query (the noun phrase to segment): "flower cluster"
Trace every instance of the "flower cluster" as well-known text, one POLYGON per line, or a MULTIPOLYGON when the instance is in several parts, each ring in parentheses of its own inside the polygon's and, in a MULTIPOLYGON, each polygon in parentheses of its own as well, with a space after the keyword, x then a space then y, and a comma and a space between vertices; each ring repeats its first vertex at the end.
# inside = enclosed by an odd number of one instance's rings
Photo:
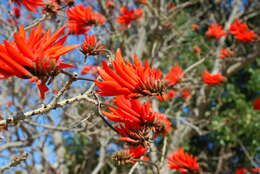
POLYGON ((133 21, 137 21, 139 19, 143 17, 143 10, 139 8, 130 10, 126 7, 125 6, 121 8, 120 9, 121 16, 118 16, 117 18, 117 22, 120 24, 124 25, 124 27, 130 26, 130 25, 133 21))
POLYGON ((260 172, 260 168, 254 168, 250 170, 242 168, 237 168, 235 172, 235 174, 241 174, 254 173, 259 173, 260 172))
POLYGON ((121 151, 115 153, 116 158, 119 163, 131 163, 131 158, 138 158, 145 154, 148 150, 149 145, 153 139, 157 136, 161 135, 165 135, 170 132, 172 123, 168 119, 167 117, 162 114, 154 112, 149 101, 142 103, 137 99, 128 99, 124 96, 117 96, 113 101, 114 106, 108 106, 108 109, 110 112, 103 111, 102 113, 109 119, 119 124, 119 126, 115 126, 116 131, 122 136, 119 140, 126 142, 128 146, 128 148, 121 151), (134 152, 136 148, 142 150, 139 150, 138 155, 133 155, 137 153, 131 153, 131 149, 134 152))
POLYGON ((209 73, 206 69, 202 74, 202 81, 207 84, 211 84, 216 85, 220 84, 225 81, 226 81, 226 78, 219 73, 215 74, 213 74, 209 73))
POLYGON ((94 81, 99 88, 98 93, 103 96, 113 96, 124 95, 130 98, 135 98, 145 96, 154 96, 163 95, 167 88, 168 87, 176 85, 180 81, 183 76, 182 69, 177 65, 173 67, 167 75, 163 78, 160 70, 152 69, 147 61, 146 61, 144 66, 135 55, 133 64, 129 62, 124 60, 121 54, 121 50, 117 50, 114 61, 112 61, 112 67, 111 69, 105 61, 102 62, 103 66, 98 69, 99 74, 104 81, 94 81))
POLYGON ((36 12, 36 8, 39 7, 40 7, 44 6, 43 1, 44 0, 10 0, 19 6, 23 5, 24 6, 30 11, 32 12, 36 12))
POLYGON ((228 48, 222 48, 220 51, 220 53, 219 58, 222 59, 228 58, 234 56, 234 52, 232 51, 228 48))
MULTIPOLYGON (((251 30, 249 30, 247 24, 245 23, 240 22, 237 18, 234 23, 230 25, 229 29, 229 33, 235 36, 236 39, 243 42, 251 42, 255 40, 256 40, 257 36, 255 32, 251 30)), ((210 37, 214 37, 218 39, 222 37, 228 35, 226 34, 229 34, 224 31, 222 26, 218 24, 211 24, 206 33, 206 36, 210 37)))
POLYGON ((70 31, 71 35, 72 34, 78 35, 83 34, 89 30, 90 28, 90 26, 102 25, 104 24, 106 20, 104 16, 101 14, 97 12, 93 11, 94 10, 90 7, 85 7, 84 5, 80 4, 79 4, 67 10, 68 22, 68 27, 70 31))
POLYGON ((217 24, 211 24, 206 33, 206 36, 210 37, 214 37, 218 39, 222 37, 227 35, 225 31, 224 31, 222 26, 217 24))
POLYGON ((26 37, 26 33, 23 26, 21 26, 19 32, 14 34, 14 41, 4 41, 4 43, 0 45, 0 78, 2 79, 7 78, 11 76, 16 76, 23 79, 31 79, 30 82, 36 82, 36 84, 39 89, 41 98, 44 99, 45 93, 48 89, 45 83, 50 83, 53 78, 58 75, 61 69, 66 68, 73 67, 72 65, 66 64, 59 60, 59 57, 74 49, 79 46, 77 45, 64 46, 63 44, 66 41, 67 35, 60 37, 64 33, 65 27, 60 28, 59 30, 52 35, 50 31, 45 32, 41 24, 37 27, 33 28, 28 37, 26 37))
POLYGON ((256 39, 256 35, 254 31, 248 29, 248 27, 246 23, 244 23, 240 22, 237 18, 233 24, 232 23, 229 29, 231 34, 234 35, 237 40, 244 42, 251 42, 255 40, 256 39))
POLYGON ((195 173, 199 172, 200 170, 199 163, 198 165, 197 159, 185 152, 183 148, 179 148, 181 149, 177 149, 173 154, 169 155, 168 160, 168 167, 171 169, 173 169, 182 173, 182 174, 195 173))
POLYGON ((81 45, 81 51, 85 56, 89 56, 92 55, 92 56, 101 54, 101 50, 105 48, 105 46, 100 44, 100 42, 97 42, 97 40, 95 36, 96 35, 86 35, 85 38, 84 42, 81 45))

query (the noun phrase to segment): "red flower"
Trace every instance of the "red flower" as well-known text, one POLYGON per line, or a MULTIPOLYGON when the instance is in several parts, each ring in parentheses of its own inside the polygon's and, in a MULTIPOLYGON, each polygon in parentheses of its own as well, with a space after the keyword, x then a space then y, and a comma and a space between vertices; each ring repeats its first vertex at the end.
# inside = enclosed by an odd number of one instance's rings
POLYGON ((84 7, 84 5, 80 4, 79 4, 67 10, 68 22, 68 27, 70 31, 71 34, 83 34, 87 31, 89 30, 89 26, 98 25, 103 25, 105 22, 106 21, 104 16, 101 14, 97 12, 93 11, 91 7, 84 7))
POLYGON ((198 31, 199 29, 199 25, 197 24, 192 24, 192 26, 191 26, 193 31, 198 31))
POLYGON ((113 96, 124 95, 133 98, 131 97, 152 96, 159 95, 163 93, 165 89, 165 82, 161 78, 162 74, 160 70, 152 69, 146 60, 144 67, 139 60, 135 55, 134 60, 134 64, 126 61, 122 58, 121 52, 119 49, 116 53, 115 59, 112 63, 112 68, 109 67, 105 61, 103 61, 103 67, 98 69, 99 74, 103 80, 102 82, 98 81, 95 81, 96 85, 101 89, 97 91, 100 95, 105 96, 113 96))
POLYGON ((206 69, 202 74, 202 81, 207 84, 214 84, 216 85, 221 83, 227 80, 226 79, 226 78, 220 74, 219 73, 215 74, 210 74, 206 69))
POLYGON ((39 7, 44 6, 43 1, 44 0, 12 0, 12 2, 13 2, 20 6, 23 5, 30 11, 32 12, 36 12, 36 9, 35 8, 39 7))
POLYGON ((183 148, 179 148, 181 149, 176 150, 176 152, 175 152, 169 156, 167 162, 168 160, 168 166, 170 169, 174 169, 181 172, 183 174, 187 174, 191 172, 198 172, 200 169, 199 165, 196 158, 195 158, 191 155, 187 154, 189 153, 184 152, 183 148))
POLYGON ((206 36, 210 37, 214 37, 218 39, 224 36, 226 36, 226 35, 225 31, 224 31, 222 26, 217 24, 212 24, 208 29, 206 33, 206 36))
POLYGON ((254 110, 260 110, 260 97, 258 97, 255 101, 253 105, 254 110))
POLYGON ((230 57, 232 57, 234 54, 235 53, 228 48, 222 48, 220 52, 220 54, 219 58, 224 59, 230 57))
POLYGON ((99 67, 95 66, 90 66, 86 65, 82 68, 81 73, 81 74, 85 75, 83 74, 89 74, 87 73, 92 72, 94 76, 97 72, 97 68, 99 67))
POLYGON ((112 8, 116 8, 116 5, 114 1, 112 0, 106 0, 106 8, 109 8, 107 9, 112 8))
POLYGON ((171 70, 169 72, 165 77, 165 79, 171 87, 172 86, 173 86, 180 82, 182 77, 184 76, 182 68, 178 65, 174 65, 176 66, 173 66, 171 70))
POLYGON ((176 7, 176 5, 172 4, 170 4, 166 7, 169 9, 175 9, 176 7))
POLYGON ((101 52, 100 51, 105 48, 105 46, 100 44, 100 42, 97 42, 96 37, 93 35, 87 35, 86 34, 85 39, 81 46, 81 51, 84 55, 88 56, 92 55, 92 56, 101 54, 101 52))
POLYGON ((144 147, 140 145, 138 146, 132 146, 129 148, 121 150, 116 152, 112 155, 112 159, 117 161, 120 164, 134 164, 136 161, 133 159, 140 159, 140 157, 142 157, 146 152, 147 154, 147 149, 144 147))
POLYGON ((260 172, 260 168, 255 168, 251 169, 251 171, 255 173, 260 172))
POLYGON ((43 99, 45 93, 48 89, 46 83, 50 82, 60 71, 60 69, 71 67, 74 67, 71 65, 65 64, 59 60, 59 57, 76 48, 78 45, 63 46, 64 42, 66 41, 67 35, 66 35, 61 38, 59 37, 64 33, 65 27, 60 28, 57 32, 52 35, 50 31, 44 32, 42 25, 38 25, 38 27, 34 27, 27 38, 23 26, 21 26, 19 32, 14 34, 15 41, 10 42, 4 41, 4 44, 0 44, 0 78, 6 78, 10 76, 16 76, 20 78, 27 79, 31 79, 30 82, 35 82, 39 89, 41 98, 43 99))
POLYGON ((174 90, 170 90, 169 92, 164 94, 161 96, 157 96, 157 99, 161 102, 167 101, 168 100, 174 98, 176 92, 174 90))
POLYGON ((229 29, 231 34, 233 34, 237 40, 239 40, 243 42, 250 42, 255 40, 257 36, 256 35, 254 31, 248 29, 248 27, 246 23, 244 23, 240 22, 237 18, 233 24, 232 23, 229 29))
POLYGON ((21 16, 21 12, 20 8, 15 8, 17 7, 13 8, 13 13, 15 17, 15 18, 19 18, 21 16))
POLYGON ((122 15, 117 17, 117 21, 120 25, 121 24, 125 26, 129 26, 133 21, 137 21, 139 19, 143 17, 143 10, 139 8, 133 9, 134 10, 129 10, 128 8, 124 6, 125 7, 120 8, 120 12, 122 15))
MULTIPOLYGON (((117 96, 113 101, 116 107, 113 107, 109 106, 108 108, 111 112, 107 112, 103 111, 103 113, 106 117, 115 122, 124 123, 125 125, 126 126, 121 125, 120 128, 117 128, 120 133, 124 136, 127 137, 131 137, 130 134, 133 135, 133 133, 129 133, 129 131, 131 132, 143 132, 142 135, 146 134, 147 130, 152 130, 157 134, 163 134, 165 135, 170 131, 171 127, 171 122, 168 121, 167 117, 161 114, 154 112, 153 111, 150 103, 148 100, 145 104, 140 103, 138 99, 130 100, 123 96, 117 96)), ((132 138, 135 139, 140 139, 138 138, 132 138)), ((136 134, 141 135, 141 133, 136 134)))
POLYGON ((237 170, 236 168, 235 174, 245 174, 249 171, 247 169, 239 168, 237 170))
POLYGON ((195 45, 192 49, 194 53, 199 54, 201 53, 202 49, 197 45, 195 45))
POLYGON ((185 87, 186 88, 182 88, 181 91, 181 96, 183 99, 187 99, 191 97, 190 89, 185 87))

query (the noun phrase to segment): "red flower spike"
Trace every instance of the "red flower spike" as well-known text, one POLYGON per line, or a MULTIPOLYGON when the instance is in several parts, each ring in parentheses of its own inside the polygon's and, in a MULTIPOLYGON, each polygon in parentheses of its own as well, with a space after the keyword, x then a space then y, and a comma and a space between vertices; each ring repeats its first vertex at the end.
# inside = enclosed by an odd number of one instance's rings
POLYGON ((134 10, 129 10, 128 8, 124 6, 125 7, 120 8, 120 12, 122 15, 117 17, 117 22, 120 24, 124 25, 125 27, 130 26, 130 25, 133 21, 137 21, 141 18, 143 17, 143 10, 139 8, 133 9, 134 10))
POLYGON ((170 99, 174 98, 174 97, 176 93, 174 90, 170 90, 170 91, 166 93, 161 96, 157 96, 157 98, 160 102, 164 102, 170 99))
POLYGON ((197 159, 185 152, 183 148, 179 148, 181 149, 176 150, 176 152, 175 152, 169 156, 167 162, 168 160, 168 166, 170 169, 174 169, 181 172, 183 174, 187 174, 191 172, 198 172, 200 169, 199 165, 197 161, 197 159))
POLYGON ((84 75, 90 73, 92 73, 92 75, 96 75, 97 71, 97 68, 99 67, 95 66, 89 66, 87 65, 83 67, 81 71, 81 74, 84 75))
POLYGON ((113 102, 116 106, 116 108, 110 107, 107 108, 111 111, 111 113, 105 112, 103 110, 103 114, 113 121, 128 124, 137 124, 141 126, 152 124, 154 120, 156 113, 152 111, 151 105, 149 101, 145 103, 144 104, 140 103, 138 99, 130 100, 123 96, 117 96, 114 100, 113 102))
POLYGON ((102 82, 98 81, 95 81, 96 85, 101 89, 97 91, 100 95, 105 96, 113 96, 124 95, 128 97, 133 98, 145 96, 154 96, 162 94, 165 90, 166 86, 165 87, 165 82, 161 78, 162 74, 160 70, 151 69, 147 61, 143 67, 140 61, 135 55, 134 60, 134 64, 126 61, 122 58, 121 51, 117 50, 116 54, 115 59, 112 63, 111 69, 104 60, 103 62, 103 66, 97 70, 99 74, 103 80, 102 82))
POLYGON ((167 117, 162 114, 157 113, 152 111, 151 105, 149 101, 143 104, 136 99, 130 100, 123 96, 118 96, 113 101, 116 107, 108 107, 110 112, 103 111, 103 113, 106 117, 115 122, 121 123, 120 127, 116 128, 121 135, 131 138, 131 140, 127 138, 121 138, 121 140, 133 143, 132 141, 139 142, 135 140, 142 139, 150 139, 147 136, 147 131, 153 130, 156 135, 160 134, 165 135, 170 132, 172 123, 167 119, 167 117))
POLYGON ((234 56, 234 52, 232 51, 228 48, 222 48, 220 52, 220 54, 219 58, 223 59, 228 58, 234 56))
POLYGON ((44 6, 43 0, 10 0, 15 3, 19 6, 23 5, 24 6, 30 11, 32 12, 36 12, 36 8, 39 7, 44 6))
POLYGON ((91 56, 99 55, 103 52, 100 51, 105 48, 105 46, 100 44, 97 40, 95 36, 93 35, 87 35, 86 34, 85 39, 81 46, 81 51, 84 55, 88 56, 93 55, 91 56))
POLYGON ((238 168, 237 170, 236 168, 235 174, 245 174, 249 171, 246 169, 242 168, 238 168))
POLYGON ((232 25, 231 23, 231 25, 229 29, 231 34, 233 34, 237 40, 244 42, 251 42, 255 40, 256 40, 257 36, 254 31, 248 29, 248 27, 246 23, 244 23, 240 22, 237 18, 232 25))
POLYGON ((16 17, 14 18, 19 18, 21 16, 21 12, 20 8, 15 8, 17 7, 13 8, 13 15, 16 17))
POLYGON ((182 88, 180 94, 181 92, 181 97, 184 99, 188 99, 192 96, 191 95, 190 89, 185 87, 186 88, 182 88))
POLYGON ((253 104, 253 109, 256 110, 260 110, 260 97, 258 97, 253 104))
POLYGON ((105 18, 103 15, 97 12, 93 11, 91 7, 84 7, 84 5, 80 4, 79 4, 67 10, 68 22, 68 27, 70 31, 71 34, 77 34, 75 35, 83 34, 88 31, 90 26, 102 25, 105 24, 106 19, 105 18))
POLYGON ((182 68, 178 65, 174 65, 176 66, 173 66, 171 70, 169 72, 165 77, 165 79, 168 83, 168 85, 173 86, 174 86, 181 81, 182 77, 184 76, 182 68))
POLYGON ((6 78, 10 76, 16 76, 20 78, 26 79, 30 78, 32 82, 36 82, 37 87, 38 86, 41 98, 44 99, 45 94, 48 89, 45 84, 58 74, 62 68, 74 67, 71 65, 65 64, 59 60, 59 57, 76 48, 78 45, 63 46, 67 36, 60 38, 64 31, 65 27, 63 27, 55 33, 51 35, 50 31, 44 32, 42 25, 38 25, 38 27, 34 27, 27 38, 23 26, 21 26, 19 32, 15 33, 14 36, 15 40, 11 42, 4 41, 4 44, 0 45, 0 66, 1 64, 0 73, 0 78, 6 78))
POLYGON ((112 155, 112 159, 116 161, 120 164, 135 164, 136 161, 133 159, 140 159, 146 152, 147 154, 147 149, 145 147, 138 145, 140 146, 132 146, 129 148, 121 150, 116 152, 112 155))
POLYGON ((226 81, 226 78, 219 73, 215 74, 210 74, 206 69, 202 74, 202 81, 207 84, 211 84, 216 85, 220 84, 225 81, 226 81))
POLYGON ((216 37, 214 38, 218 39, 222 37, 227 35, 223 29, 224 28, 220 25, 216 24, 211 24, 206 33, 206 36, 211 37, 216 37))
POLYGON ((250 170, 254 173, 256 173, 260 172, 260 168, 254 168, 250 170))

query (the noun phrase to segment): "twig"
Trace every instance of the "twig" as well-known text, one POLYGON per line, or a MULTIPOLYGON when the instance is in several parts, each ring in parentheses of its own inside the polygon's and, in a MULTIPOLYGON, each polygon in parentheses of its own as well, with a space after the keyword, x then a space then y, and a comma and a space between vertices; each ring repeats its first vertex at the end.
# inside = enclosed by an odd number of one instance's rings
POLYGON ((26 160, 28 156, 28 153, 25 152, 23 153, 19 156, 14 158, 10 163, 0 168, 0 172, 2 173, 6 170, 12 167, 19 165, 21 162, 26 160))
POLYGON ((100 117, 104 122, 107 126, 108 126, 114 131, 118 134, 118 131, 105 119, 101 111, 101 103, 96 93, 94 93, 94 95, 98 103, 97 102, 98 107, 97 108, 98 114, 100 117))
POLYGON ((33 23, 25 27, 24 30, 26 31, 37 25, 41 22, 45 20, 45 18, 46 20, 48 16, 49 15, 45 14, 43 15, 39 18, 34 21, 33 22, 33 23))
POLYGON ((156 169, 157 174, 160 174, 159 169, 160 168, 156 165, 158 164, 154 164, 156 163, 150 161, 137 159, 133 159, 133 161, 146 163, 150 165, 155 167, 156 169))
POLYGON ((131 168, 128 174, 133 174, 133 173, 138 166, 139 164, 139 162, 136 162, 131 168))
POLYGON ((0 121, 0 126, 6 125, 10 123, 16 123, 23 120, 27 119, 35 115, 38 115, 43 114, 49 112, 49 111, 57 108, 64 107, 64 106, 72 103, 77 102, 84 100, 85 100, 91 103, 97 104, 98 103, 94 100, 88 97, 88 96, 92 91, 95 85, 95 83, 93 83, 87 91, 81 95, 67 99, 64 100, 55 104, 55 103, 44 105, 43 106, 39 108, 25 113, 17 114, 15 117, 6 119, 0 121))

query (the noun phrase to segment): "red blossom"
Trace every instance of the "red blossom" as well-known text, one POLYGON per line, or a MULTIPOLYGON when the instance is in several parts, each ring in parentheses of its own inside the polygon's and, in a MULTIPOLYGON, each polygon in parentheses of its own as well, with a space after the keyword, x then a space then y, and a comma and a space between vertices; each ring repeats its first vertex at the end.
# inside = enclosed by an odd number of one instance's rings
POLYGON ((94 81, 99 88, 98 93, 103 96, 113 96, 124 95, 133 98, 144 96, 154 96, 162 94, 165 89, 165 82, 161 79, 162 75, 161 70, 152 69, 147 61, 146 61, 144 66, 135 55, 133 64, 123 59, 120 50, 117 50, 114 62, 113 60, 111 69, 104 60, 103 62, 103 66, 97 70, 99 74, 103 80, 102 82, 98 81, 94 81))
POLYGON ((116 4, 115 3, 113 0, 106 0, 106 8, 110 9, 111 8, 116 8, 116 4))
POLYGON ((36 8, 39 7, 44 6, 43 0, 10 0, 15 3, 19 6, 23 5, 24 6, 30 11, 32 12, 36 12, 36 8))
POLYGON ((206 69, 202 74, 202 81, 207 84, 210 84, 217 85, 227 80, 226 79, 226 78, 219 73, 215 74, 213 74, 209 73, 206 69))
POLYGON ((86 35, 84 40, 81 46, 81 51, 84 55, 88 56, 92 55, 93 56, 101 54, 101 50, 105 48, 105 46, 100 44, 100 41, 99 43, 94 35, 86 35))
POLYGON ((197 24, 192 24, 192 26, 191 26, 193 31, 198 31, 200 26, 197 24))
POLYGON ((220 53, 219 58, 223 59, 228 58, 234 56, 234 52, 232 51, 228 48, 222 48, 220 51, 220 53))
POLYGON ((39 89, 41 99, 44 99, 45 93, 48 89, 46 83, 50 82, 60 71, 60 69, 72 67, 74 66, 66 64, 59 60, 59 57, 76 48, 79 45, 75 45, 65 46, 63 45, 66 40, 67 35, 60 37, 64 33, 65 27, 61 28, 51 36, 51 31, 44 31, 42 25, 38 25, 38 27, 33 28, 29 35, 27 37, 23 26, 21 26, 19 32, 14 34, 14 41, 10 42, 4 41, 4 44, 0 44, 0 78, 6 78, 12 76, 16 76, 20 78, 26 79, 30 79, 31 82, 35 82, 39 89))
POLYGON ((20 8, 15 8, 17 7, 13 8, 13 13, 15 17, 15 18, 19 18, 21 16, 21 12, 20 8))
POLYGON ((256 110, 260 110, 260 97, 258 97, 253 104, 253 109, 256 110))
POLYGON ((191 96, 190 89, 186 87, 184 88, 182 88, 180 94, 181 92, 181 97, 184 99, 189 99, 191 96))
POLYGON ((89 30, 89 26, 98 25, 102 25, 104 24, 106 20, 104 16, 101 14, 97 12, 93 11, 94 10, 90 7, 85 7, 84 5, 80 4, 79 4, 67 10, 68 22, 68 27, 70 31, 71 34, 83 34, 87 31, 89 30))
POLYGON ((134 125, 141 127, 158 127, 160 126, 164 128, 164 127, 169 124, 167 122, 166 125, 160 125, 160 119, 167 120, 167 118, 162 118, 164 117, 160 114, 153 111, 150 102, 148 101, 142 104, 138 99, 136 99, 130 100, 123 96, 117 96, 113 101, 116 107, 113 107, 109 106, 108 108, 111 112, 107 112, 103 111, 103 114, 107 116, 110 120, 117 122, 123 123, 127 125, 131 124, 134 125))
POLYGON ((199 54, 201 53, 202 49, 197 45, 195 45, 192 49, 194 53, 199 54))
POLYGON ((169 156, 167 162, 168 160, 168 166, 171 170, 172 169, 179 171, 183 174, 187 174, 191 172, 198 172, 200 169, 199 165, 197 161, 197 159, 185 152, 183 148, 179 148, 181 149, 176 150, 176 152, 175 152, 169 156))
POLYGON ((139 8, 134 9, 130 10, 126 7, 125 6, 121 8, 120 9, 121 16, 119 16, 117 17, 117 21, 118 23, 123 25, 125 26, 129 26, 133 21, 137 21, 141 18, 143 17, 143 10, 139 8))
POLYGON ((255 40, 257 36, 254 31, 248 29, 248 27, 246 23, 244 23, 240 22, 237 18, 233 24, 232 23, 229 29, 231 34, 233 34, 237 40, 239 40, 243 42, 251 42, 255 40))
POLYGON ((245 174, 249 171, 247 169, 241 168, 237 168, 235 172, 235 174, 245 174))
POLYGON ((146 152, 147 154, 147 148, 144 147, 140 145, 138 146, 132 146, 126 149, 121 150, 116 152, 112 155, 112 159, 116 161, 120 164, 134 164, 136 163, 135 159, 140 159, 146 152))
POLYGON ((166 93, 161 96, 157 96, 157 99, 161 102, 167 101, 168 100, 174 98, 174 97, 176 93, 174 90, 170 90, 170 91, 166 93))
POLYGON ((255 173, 260 172, 260 168, 255 168, 251 169, 251 171, 255 173))
POLYGON ((226 35, 225 31, 224 31, 222 26, 218 24, 211 24, 206 33, 206 36, 210 37, 214 37, 218 39, 224 36, 226 36, 226 35))
POLYGON ((97 68, 99 67, 95 66, 92 66, 86 65, 82 68, 81 73, 82 74, 84 74, 82 75, 87 74, 91 72, 94 76, 97 72, 97 68))
POLYGON ((178 65, 173 66, 171 69, 170 69, 168 74, 166 74, 165 79, 167 81, 170 86, 173 86, 180 82, 183 76, 184 76, 182 68, 178 65))

